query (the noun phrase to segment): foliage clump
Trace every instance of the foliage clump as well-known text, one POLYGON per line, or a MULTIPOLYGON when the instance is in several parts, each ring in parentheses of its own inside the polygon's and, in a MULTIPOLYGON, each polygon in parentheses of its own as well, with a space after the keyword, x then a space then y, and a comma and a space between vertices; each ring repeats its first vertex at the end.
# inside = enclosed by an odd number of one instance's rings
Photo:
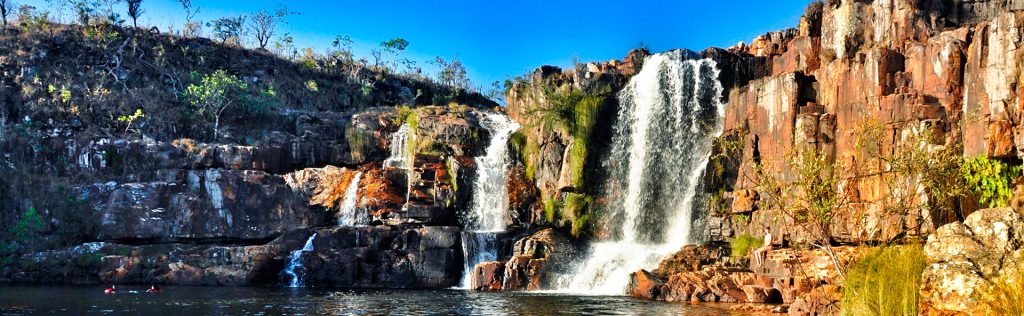
POLYGON ((1011 165, 1002 161, 988 158, 984 156, 979 156, 974 158, 965 160, 961 166, 961 174, 967 186, 978 198, 981 205, 991 208, 1008 206, 1010 200, 1013 196, 1013 181, 1022 174, 1022 167, 1019 165, 1011 165))
POLYGON ((752 249, 756 249, 762 245, 763 241, 755 236, 748 234, 741 234, 735 238, 734 238, 729 241, 731 250, 731 257, 741 258, 748 255, 752 249))
POLYGON ((918 315, 918 301, 923 269, 927 266, 922 245, 906 245, 904 246, 889 246, 872 248, 862 257, 850 265, 843 288, 842 315, 918 315))

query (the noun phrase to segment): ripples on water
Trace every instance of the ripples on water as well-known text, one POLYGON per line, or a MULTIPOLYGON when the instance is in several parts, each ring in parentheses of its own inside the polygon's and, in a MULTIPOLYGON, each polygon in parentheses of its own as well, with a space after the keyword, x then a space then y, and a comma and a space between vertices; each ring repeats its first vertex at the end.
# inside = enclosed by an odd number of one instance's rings
POLYGON ((9 287, 0 287, 0 315, 66 314, 71 315, 93 314, 200 315, 469 315, 720 315, 728 312, 720 306, 676 304, 638 300, 626 297, 604 296, 584 296, 544 293, 487 293, 458 290, 338 290, 224 287, 168 287, 160 294, 144 294, 145 287, 123 287, 117 295, 103 295, 103 287, 9 287))

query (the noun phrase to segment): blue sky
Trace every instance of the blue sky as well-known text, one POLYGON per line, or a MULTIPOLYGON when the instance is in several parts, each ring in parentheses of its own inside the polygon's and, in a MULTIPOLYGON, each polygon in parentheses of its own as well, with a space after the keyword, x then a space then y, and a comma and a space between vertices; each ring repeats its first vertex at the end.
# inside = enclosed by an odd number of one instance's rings
MULTIPOLYGON (((201 10, 197 20, 208 21, 222 16, 244 14, 262 9, 272 9, 282 2, 301 14, 290 18, 283 31, 292 33, 298 47, 310 47, 322 51, 328 48, 335 35, 346 34, 353 37, 355 54, 372 60, 370 50, 389 38, 401 37, 411 42, 403 57, 414 59, 429 72, 432 67, 425 62, 437 56, 458 56, 464 63, 474 84, 487 86, 490 82, 525 73, 541 65, 569 66, 574 55, 582 61, 599 61, 622 58, 628 50, 642 42, 655 52, 677 48, 702 49, 710 46, 727 47, 741 41, 748 42, 761 33, 795 26, 808 0, 746 1, 604 1, 532 0, 514 1, 502 0, 446 1, 402 0, 326 1, 192 0, 201 10)), ((183 11, 176 0, 143 0, 145 12, 139 24, 158 26, 163 31, 172 21, 178 30, 184 21, 183 11)), ((14 0, 19 3, 46 7, 46 0, 14 0)))

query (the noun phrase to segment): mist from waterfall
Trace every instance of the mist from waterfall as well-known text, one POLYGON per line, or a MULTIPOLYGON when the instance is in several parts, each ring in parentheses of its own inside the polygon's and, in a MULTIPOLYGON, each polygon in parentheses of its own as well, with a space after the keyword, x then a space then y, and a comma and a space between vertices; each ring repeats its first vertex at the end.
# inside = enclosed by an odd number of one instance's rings
POLYGON ((465 229, 462 235, 465 263, 462 284, 464 288, 470 287, 472 271, 477 263, 497 260, 496 235, 506 229, 505 217, 508 201, 508 194, 506 184, 510 161, 508 151, 508 141, 512 134, 521 126, 503 114, 495 113, 487 113, 480 116, 480 124, 490 132, 491 138, 484 155, 476 158, 476 175, 473 185, 471 208, 463 217, 463 225, 465 229))
POLYGON ((602 219, 599 224, 614 237, 592 243, 586 259, 579 262, 575 272, 557 277, 555 286, 557 291, 605 295, 623 295, 629 280, 629 274, 638 270, 655 268, 661 259, 689 242, 696 194, 710 154, 712 138, 721 134, 724 105, 722 101, 723 88, 718 79, 719 71, 715 61, 708 59, 694 59, 681 50, 649 56, 641 70, 618 95, 620 106, 609 155, 603 166, 610 173, 602 191, 609 201, 606 207, 598 210, 602 219))

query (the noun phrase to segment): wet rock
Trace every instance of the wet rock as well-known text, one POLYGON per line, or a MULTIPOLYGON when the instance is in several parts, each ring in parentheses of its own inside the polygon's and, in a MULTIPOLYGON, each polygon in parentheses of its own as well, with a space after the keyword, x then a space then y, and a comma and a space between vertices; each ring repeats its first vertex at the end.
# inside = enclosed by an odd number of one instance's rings
POLYGON ((479 291, 497 291, 502 289, 502 281, 504 277, 505 263, 500 261, 495 261, 493 262, 483 262, 474 267, 473 275, 471 277, 471 289, 479 291))
POLYGON ((302 262, 307 272, 305 279, 308 285, 338 287, 387 288, 446 288, 456 285, 462 272, 461 236, 457 227, 430 227, 402 230, 392 227, 337 227, 330 229, 321 229, 313 243, 314 251, 302 253, 302 262))

